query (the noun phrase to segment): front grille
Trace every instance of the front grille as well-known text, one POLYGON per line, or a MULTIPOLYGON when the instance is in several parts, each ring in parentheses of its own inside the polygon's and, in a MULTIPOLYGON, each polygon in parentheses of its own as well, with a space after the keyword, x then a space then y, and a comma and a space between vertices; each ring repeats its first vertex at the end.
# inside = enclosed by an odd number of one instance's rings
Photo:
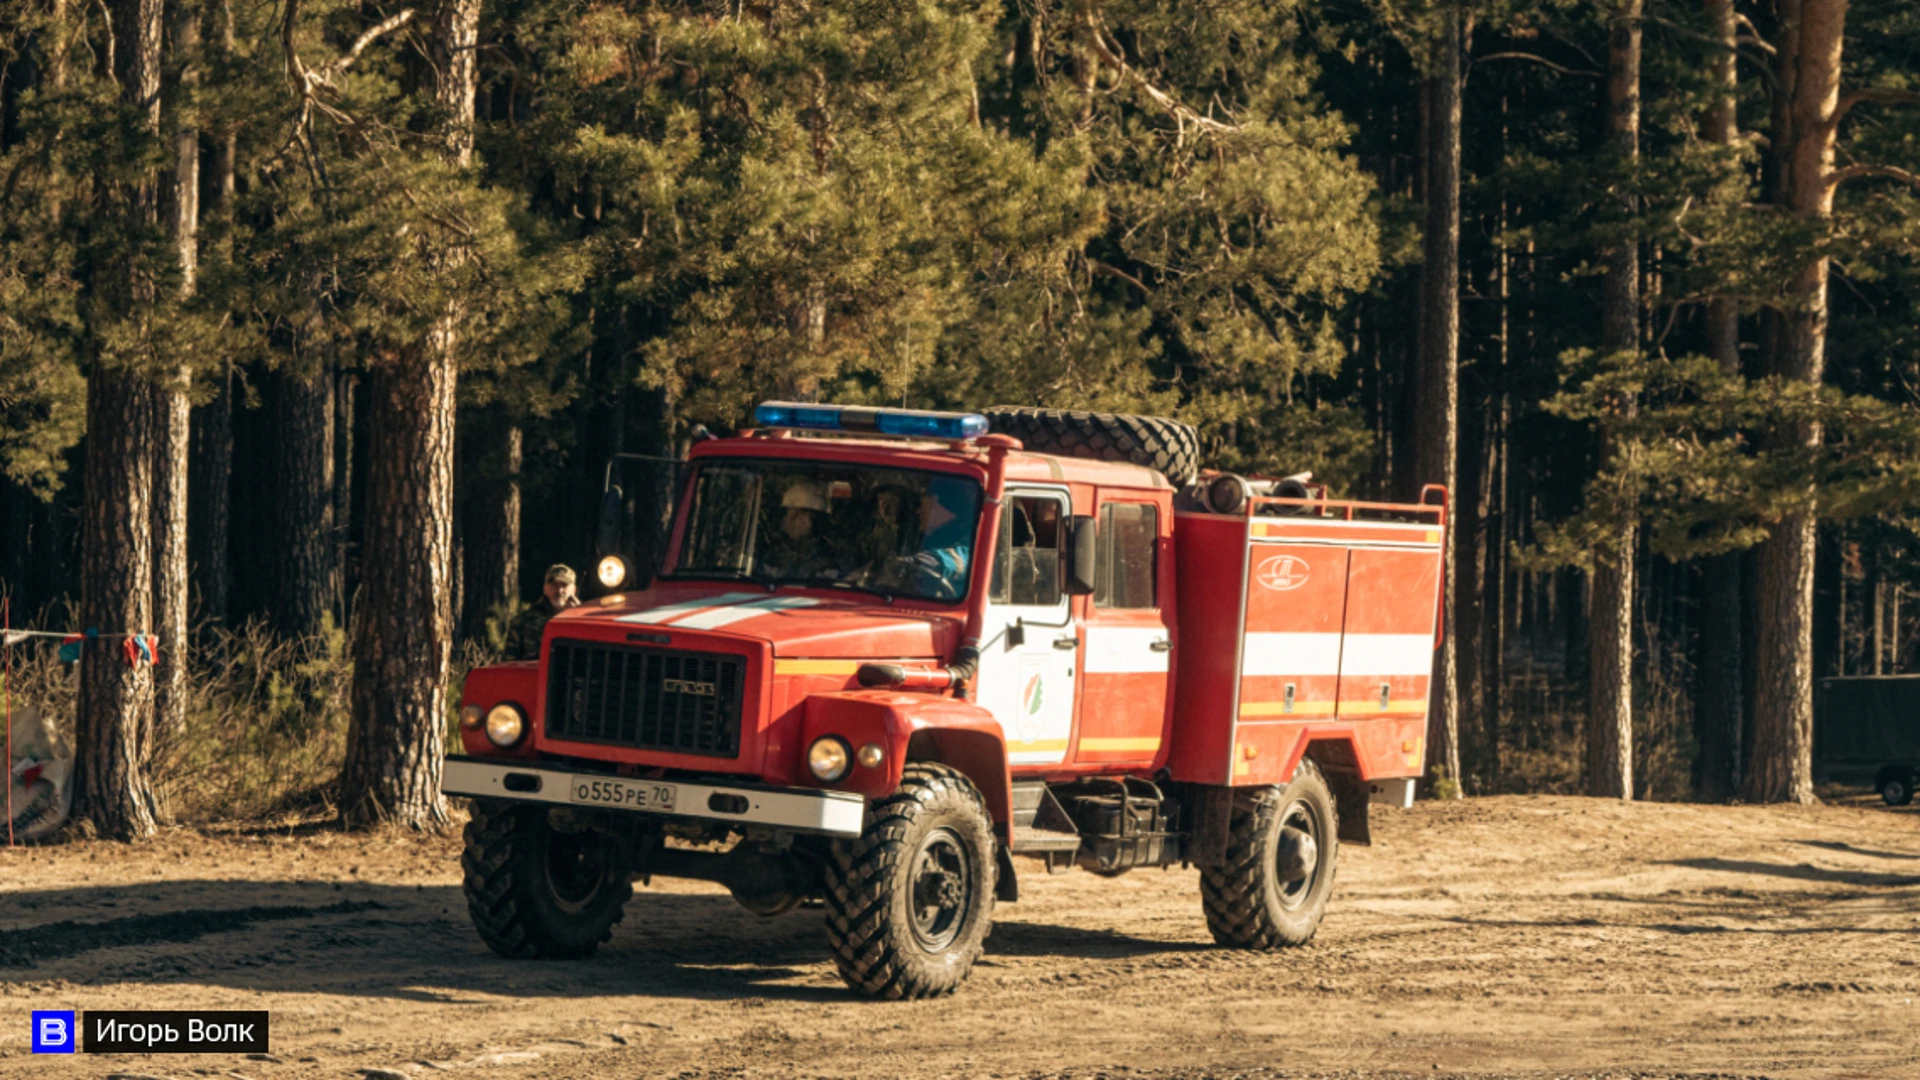
POLYGON ((551 647, 545 725, 547 738, 724 758, 736 758, 740 749, 745 658, 740 656, 621 646, 559 639, 551 647))

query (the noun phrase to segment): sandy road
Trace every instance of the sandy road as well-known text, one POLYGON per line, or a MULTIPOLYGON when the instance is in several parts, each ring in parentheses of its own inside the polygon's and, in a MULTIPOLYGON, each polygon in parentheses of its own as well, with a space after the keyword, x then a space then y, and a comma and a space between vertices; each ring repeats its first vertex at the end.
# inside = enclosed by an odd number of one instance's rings
POLYGON ((1771 808, 1627 805, 1568 798, 1497 798, 1378 814, 1374 848, 1344 850, 1334 911, 1312 947, 1272 956, 1220 951, 1207 942, 1192 871, 1137 871, 1112 882, 1077 873, 1050 878, 1023 861, 1023 901, 1000 909, 988 956, 958 998, 887 1005, 850 1000, 834 976, 813 910, 762 921, 708 885, 641 889, 609 948, 588 963, 504 962, 487 953, 468 928, 451 837, 174 831, 141 848, 98 843, 0 854, 0 1072, 39 1075, 241 1076, 253 1080, 357 1077, 364 1070, 495 1077, 1243 1077, 1529 1076, 1920 1077, 1920 814, 1866 806, 1771 808), (275 1061, 190 1056, 35 1058, 27 1054, 29 1008, 270 1008, 275 1061))

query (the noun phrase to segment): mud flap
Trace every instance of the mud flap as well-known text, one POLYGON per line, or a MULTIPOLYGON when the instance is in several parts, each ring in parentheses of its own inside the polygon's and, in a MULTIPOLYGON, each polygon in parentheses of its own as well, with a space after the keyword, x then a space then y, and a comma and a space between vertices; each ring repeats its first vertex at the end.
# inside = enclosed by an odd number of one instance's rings
POLYGON ((1191 815, 1190 842, 1187 852, 1187 861, 1198 866, 1218 866, 1225 862, 1229 841, 1234 789, 1219 785, 1192 784, 1189 788, 1191 815))
POLYGON ((1371 804, 1371 786, 1354 774, 1323 770, 1335 797, 1338 820, 1337 838, 1340 842, 1370 847, 1369 808, 1371 804))
POLYGON ((997 901, 1009 903, 1017 902, 1019 898, 1018 883, 1009 847, 1004 843, 996 843, 996 863, 997 867, 995 897, 997 901))

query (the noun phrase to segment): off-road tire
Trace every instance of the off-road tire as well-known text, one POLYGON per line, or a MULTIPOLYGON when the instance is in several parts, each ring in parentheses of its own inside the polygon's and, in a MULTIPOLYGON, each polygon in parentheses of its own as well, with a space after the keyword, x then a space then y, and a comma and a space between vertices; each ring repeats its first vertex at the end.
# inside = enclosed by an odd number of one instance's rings
POLYGON ((607 840, 600 838, 603 866, 572 900, 559 895, 547 862, 557 845, 595 844, 594 834, 563 834, 550 828, 546 809, 475 800, 464 835, 463 886, 473 924, 484 942, 499 956, 517 959, 581 959, 592 955, 620 920, 633 888, 627 870, 618 863, 607 840))
POLYGON ((1051 410, 1012 406, 995 406, 984 410, 991 432, 1018 437, 1027 449, 1064 456, 1135 464, 1154 469, 1165 475, 1176 487, 1193 481, 1199 468, 1199 443, 1196 431, 1189 425, 1165 418, 1121 414, 1051 410))
POLYGON ((1911 774, 1903 770, 1886 770, 1877 780, 1876 787, 1885 804, 1891 806, 1905 806, 1910 804, 1914 797, 1914 780, 1911 774))
POLYGON ((1234 948, 1266 950, 1303 945, 1312 939, 1324 915, 1337 869, 1337 807, 1325 780, 1311 760, 1302 760, 1291 782, 1283 788, 1267 787, 1238 789, 1234 793, 1225 863, 1201 868, 1202 904, 1210 930, 1217 944, 1234 948), (1297 805, 1314 820, 1311 833, 1319 848, 1317 865, 1301 890, 1289 895, 1287 884, 1279 881, 1278 860, 1281 829, 1297 805))
POLYGON ((934 763, 909 763, 899 786, 891 795, 871 801, 860 837, 832 842, 825 868, 828 941, 840 974, 852 989, 869 996, 896 1000, 935 997, 951 993, 965 981, 990 932, 997 871, 995 839, 985 801, 974 785, 957 770, 934 763), (915 926, 913 899, 915 864, 930 841, 949 846, 970 860, 965 911, 953 920, 951 941, 936 951, 925 946, 915 926))

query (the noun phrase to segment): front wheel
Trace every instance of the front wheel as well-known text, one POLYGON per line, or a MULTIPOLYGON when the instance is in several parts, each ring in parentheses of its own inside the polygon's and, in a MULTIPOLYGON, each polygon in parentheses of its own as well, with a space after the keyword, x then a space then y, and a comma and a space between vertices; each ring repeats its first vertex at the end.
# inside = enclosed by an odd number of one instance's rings
POLYGON ((1216 942, 1229 947, 1263 950, 1302 945, 1311 940, 1325 914, 1335 874, 1338 845, 1337 808, 1324 778, 1311 760, 1301 760, 1292 781, 1281 788, 1247 788, 1234 790, 1226 859, 1221 865, 1202 867, 1201 892, 1208 925, 1216 942))
POLYGON ((1904 806, 1910 804, 1914 796, 1912 776, 1903 770, 1888 770, 1879 778, 1878 791, 1887 806, 1904 806))
POLYGON ((610 935, 633 891, 629 876, 612 839, 593 831, 570 832, 553 829, 546 808, 513 806, 476 800, 464 835, 463 884, 472 920, 483 941, 497 954, 511 958, 580 959, 591 955, 610 935))
POLYGON ((965 776, 943 764, 907 764, 899 789, 870 804, 861 836, 833 842, 825 870, 828 937, 841 977, 857 992, 888 999, 916 999, 950 994, 967 978, 990 929, 996 882, 995 839, 983 797, 965 776))

